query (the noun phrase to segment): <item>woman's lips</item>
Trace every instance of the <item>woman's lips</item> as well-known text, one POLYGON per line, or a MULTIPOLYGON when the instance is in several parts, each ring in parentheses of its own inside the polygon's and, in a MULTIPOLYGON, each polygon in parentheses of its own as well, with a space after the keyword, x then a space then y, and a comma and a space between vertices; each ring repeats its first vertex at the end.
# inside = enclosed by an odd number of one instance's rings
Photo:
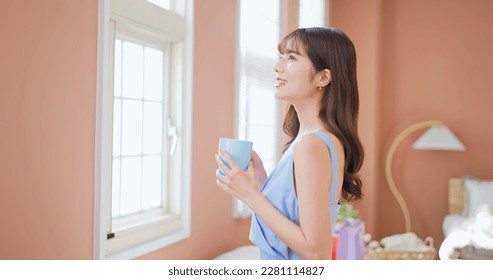
POLYGON ((287 83, 287 81, 283 79, 279 78, 276 78, 277 83, 276 84, 276 88, 283 86, 287 83))

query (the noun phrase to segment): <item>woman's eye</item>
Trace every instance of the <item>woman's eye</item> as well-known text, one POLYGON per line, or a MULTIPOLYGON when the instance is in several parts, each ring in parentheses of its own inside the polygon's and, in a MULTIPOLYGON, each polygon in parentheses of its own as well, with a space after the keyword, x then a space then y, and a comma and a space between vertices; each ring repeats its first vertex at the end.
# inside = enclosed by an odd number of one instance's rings
POLYGON ((295 60, 295 57, 291 55, 289 55, 288 60, 295 60))

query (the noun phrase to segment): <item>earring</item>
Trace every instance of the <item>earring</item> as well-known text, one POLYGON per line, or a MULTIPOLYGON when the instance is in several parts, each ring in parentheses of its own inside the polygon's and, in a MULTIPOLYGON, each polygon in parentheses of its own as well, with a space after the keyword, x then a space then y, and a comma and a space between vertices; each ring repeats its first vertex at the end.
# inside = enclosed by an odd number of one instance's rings
POLYGON ((317 88, 320 90, 323 88, 320 86, 317 88))

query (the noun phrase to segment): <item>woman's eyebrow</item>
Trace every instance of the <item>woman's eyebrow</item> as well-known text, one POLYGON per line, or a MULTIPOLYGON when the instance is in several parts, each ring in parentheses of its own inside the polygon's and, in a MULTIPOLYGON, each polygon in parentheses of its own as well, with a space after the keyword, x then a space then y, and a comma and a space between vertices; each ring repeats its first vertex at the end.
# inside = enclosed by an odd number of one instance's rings
POLYGON ((292 50, 288 50, 284 53, 286 54, 290 54, 294 53, 294 54, 302 56, 301 55, 299 52, 292 50))

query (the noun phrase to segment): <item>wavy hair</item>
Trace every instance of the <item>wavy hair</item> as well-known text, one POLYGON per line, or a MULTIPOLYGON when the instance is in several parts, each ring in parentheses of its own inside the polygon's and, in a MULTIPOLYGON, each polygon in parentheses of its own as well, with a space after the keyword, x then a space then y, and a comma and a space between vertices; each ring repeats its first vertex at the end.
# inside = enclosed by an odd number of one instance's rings
MULTIPOLYGON (((342 197, 348 201, 362 199, 362 182, 358 175, 364 159, 364 151, 358 135, 358 129, 357 125, 359 104, 356 70, 356 52, 353 44, 346 34, 335 28, 313 27, 315 28, 300 28, 287 35, 281 42, 278 47, 280 53, 286 53, 292 51, 299 53, 300 48, 304 49, 316 72, 326 69, 331 70, 331 82, 325 87, 321 101, 321 109, 318 115, 324 126, 329 132, 336 136, 343 146, 345 155, 344 176, 342 191, 342 197)), ((283 153, 288 149, 298 134, 300 125, 297 113, 293 105, 290 105, 284 119, 283 130, 290 138, 283 148, 283 153)))

